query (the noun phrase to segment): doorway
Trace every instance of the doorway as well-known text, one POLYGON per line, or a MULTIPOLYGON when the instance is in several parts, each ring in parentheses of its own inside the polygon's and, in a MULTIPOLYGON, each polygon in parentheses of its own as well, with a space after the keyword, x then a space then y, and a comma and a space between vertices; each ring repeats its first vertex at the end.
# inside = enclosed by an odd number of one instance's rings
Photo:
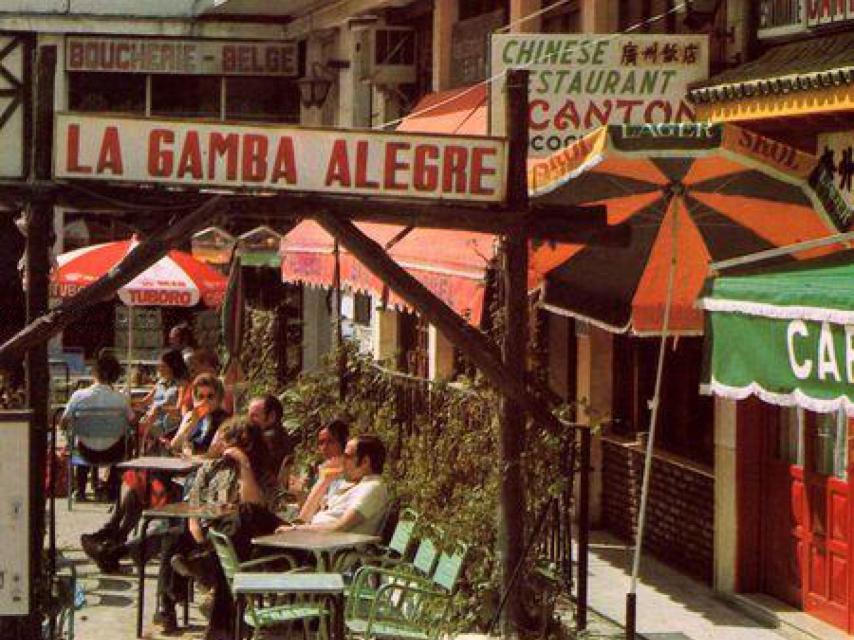
POLYGON ((850 591, 851 581, 850 544, 851 522, 848 475, 848 441, 849 421, 842 413, 818 414, 797 408, 769 408, 772 414, 766 424, 763 450, 760 540, 760 590, 847 631, 851 631, 850 591))

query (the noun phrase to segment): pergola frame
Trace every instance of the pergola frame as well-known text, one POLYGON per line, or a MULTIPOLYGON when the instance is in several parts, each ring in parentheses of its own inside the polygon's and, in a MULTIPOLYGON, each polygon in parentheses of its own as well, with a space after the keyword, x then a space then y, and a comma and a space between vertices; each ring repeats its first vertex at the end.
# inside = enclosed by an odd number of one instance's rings
MULTIPOLYGON (((502 587, 510 593, 514 569, 521 559, 524 546, 524 519, 505 515, 525 512, 520 459, 524 450, 525 414, 555 430, 579 425, 562 424, 542 401, 548 394, 536 393, 524 372, 527 343, 527 240, 532 237, 561 241, 624 243, 627 237, 607 233, 604 208, 541 208, 528 206, 526 177, 527 145, 527 71, 509 71, 508 83, 510 118, 508 200, 503 204, 489 207, 456 202, 425 203, 344 197, 321 194, 254 194, 155 189, 148 185, 78 185, 52 181, 52 91, 57 49, 47 46, 38 48, 33 164, 30 181, 0 182, 0 199, 25 205, 27 212, 28 325, 0 347, 0 369, 14 365, 26 354, 29 405, 33 411, 32 492, 33 572, 41 572, 39 557, 44 535, 44 486, 48 389, 47 340, 83 314, 92 305, 107 298, 162 257, 173 246, 189 239, 193 233, 230 209, 247 209, 284 223, 308 217, 312 218, 422 316, 435 326, 472 361, 504 396, 500 429, 501 513, 498 523, 498 555, 503 565, 502 587), (506 332, 502 348, 469 324, 403 268, 352 223, 356 220, 371 220, 398 224, 495 233, 502 236, 506 332), (131 200, 139 206, 170 206, 161 230, 139 244, 111 272, 48 312, 49 267, 47 241, 54 205, 83 206, 131 200)), ((519 610, 512 592, 507 609, 508 631, 519 610)))

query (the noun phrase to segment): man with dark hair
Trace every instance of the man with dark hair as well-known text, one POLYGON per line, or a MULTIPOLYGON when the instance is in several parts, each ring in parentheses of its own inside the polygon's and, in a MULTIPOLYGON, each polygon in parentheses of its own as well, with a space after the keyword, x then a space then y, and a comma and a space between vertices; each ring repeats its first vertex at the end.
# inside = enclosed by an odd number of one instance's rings
POLYGON ((276 531, 294 528, 333 531, 344 531, 373 534, 378 531, 389 502, 388 490, 380 475, 384 466, 386 451, 382 441, 374 435, 363 434, 355 437, 348 441, 343 454, 343 474, 346 481, 351 484, 328 498, 325 507, 317 512, 307 524, 287 524, 279 526, 276 531))
POLYGON ((271 394, 267 394, 252 399, 249 404, 247 416, 249 421, 260 429, 268 452, 259 480, 268 496, 268 504, 271 510, 278 510, 287 499, 287 484, 295 442, 282 426, 283 407, 278 398, 271 394))
MULTIPOLYGON (((116 422, 115 431, 101 436, 78 439, 77 446, 84 458, 93 464, 113 464, 121 460, 126 454, 127 425, 133 420, 134 416, 126 396, 113 388, 121 373, 121 366, 114 356, 101 352, 94 366, 94 383, 88 387, 75 391, 69 400, 60 422, 66 428, 72 425, 74 414, 80 410, 93 409, 114 409, 124 412, 127 417, 127 423, 116 422)), ((89 471, 89 466, 79 466, 76 471, 77 491, 78 499, 83 499, 89 471)), ((108 491, 113 494, 118 491, 118 474, 112 467, 108 484, 108 491)))

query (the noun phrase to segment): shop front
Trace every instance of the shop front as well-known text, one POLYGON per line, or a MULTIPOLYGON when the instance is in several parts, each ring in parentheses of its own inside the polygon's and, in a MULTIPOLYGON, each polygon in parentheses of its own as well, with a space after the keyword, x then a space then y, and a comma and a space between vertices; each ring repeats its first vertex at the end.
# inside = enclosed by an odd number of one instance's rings
POLYGON ((700 305, 707 310, 707 367, 705 389, 718 396, 737 401, 735 413, 735 479, 736 519, 735 554, 720 553, 721 557, 734 557, 735 592, 767 594, 848 632, 854 631, 854 599, 850 596, 854 578, 851 541, 854 536, 854 502, 851 498, 850 438, 854 399, 854 252, 848 250, 791 266, 761 269, 719 277, 710 282, 700 305))

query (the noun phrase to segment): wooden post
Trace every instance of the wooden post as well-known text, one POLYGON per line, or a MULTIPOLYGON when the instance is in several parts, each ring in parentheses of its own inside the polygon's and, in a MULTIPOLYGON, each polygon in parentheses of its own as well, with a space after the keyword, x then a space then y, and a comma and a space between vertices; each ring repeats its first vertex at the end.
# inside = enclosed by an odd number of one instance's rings
MULTIPOLYGON (((27 399, 32 416, 30 446, 30 499, 29 503, 30 525, 30 615, 22 622, 19 637, 28 640, 41 638, 42 615, 46 611, 49 593, 44 590, 42 553, 44 547, 45 525, 45 495, 44 490, 49 412, 49 369, 46 340, 28 349, 26 356, 26 377, 27 399)), ((27 247, 26 252, 26 294, 27 320, 30 322, 47 312, 50 263, 51 228, 53 223, 53 197, 49 194, 39 193, 29 200, 26 212, 27 247)), ((36 180, 47 180, 51 179, 54 83, 57 54, 55 46, 43 46, 38 49, 36 55, 34 142, 30 177, 36 180)))
POLYGON ((580 429, 580 440, 579 472, 580 476, 578 514, 578 549, 576 615, 576 632, 579 633, 587 629, 588 597, 588 577, 590 521, 589 516, 590 468, 592 436, 589 429, 580 429))
POLYGON ((346 354, 344 350, 343 333, 342 303, 341 280, 340 246, 337 239, 333 242, 334 264, 334 274, 333 291, 335 299, 334 308, 335 317, 334 322, 335 334, 336 366, 338 377, 338 390, 339 400, 344 401, 346 394, 346 369, 347 363, 346 354))
MULTIPOLYGON (((501 623, 503 637, 518 637, 523 615, 519 597, 521 590, 512 584, 512 572, 520 560, 525 546, 525 524, 526 502, 523 471, 521 465, 525 445, 526 415, 523 407, 512 397, 505 395, 501 402, 499 424, 499 467, 502 471, 500 479, 497 548, 501 568, 502 591, 508 595, 501 623)), ((528 338, 527 269, 528 262, 527 239, 524 234, 510 234, 502 237, 504 316, 502 354, 505 368, 517 379, 526 379, 526 358, 528 338)), ((509 146, 508 205, 523 217, 528 206, 526 167, 528 142, 528 70, 510 70, 507 79, 507 114, 509 146)))

